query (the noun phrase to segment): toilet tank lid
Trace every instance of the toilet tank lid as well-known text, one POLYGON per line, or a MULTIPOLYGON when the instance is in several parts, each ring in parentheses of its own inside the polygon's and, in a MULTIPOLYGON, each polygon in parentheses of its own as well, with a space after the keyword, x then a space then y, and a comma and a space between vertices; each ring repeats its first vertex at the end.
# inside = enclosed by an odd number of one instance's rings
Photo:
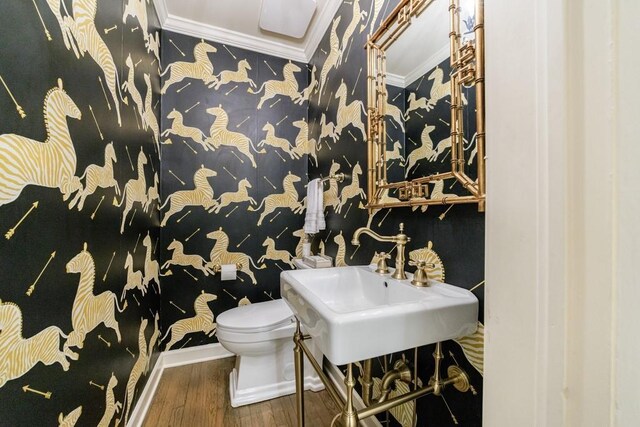
POLYGON ((292 322, 294 318, 293 313, 284 300, 279 299, 275 300, 251 304, 234 308, 221 313, 216 319, 217 327, 232 330, 250 332, 259 332, 271 330, 292 322))

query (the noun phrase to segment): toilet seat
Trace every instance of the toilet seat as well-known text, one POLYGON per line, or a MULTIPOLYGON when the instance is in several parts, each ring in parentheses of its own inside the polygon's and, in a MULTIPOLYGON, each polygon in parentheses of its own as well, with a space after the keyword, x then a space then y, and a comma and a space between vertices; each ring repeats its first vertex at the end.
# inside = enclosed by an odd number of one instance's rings
POLYGON ((217 338, 227 342, 242 343, 260 342, 292 336, 295 328, 295 318, 292 312, 284 300, 280 299, 233 308, 219 315, 217 319, 217 338))

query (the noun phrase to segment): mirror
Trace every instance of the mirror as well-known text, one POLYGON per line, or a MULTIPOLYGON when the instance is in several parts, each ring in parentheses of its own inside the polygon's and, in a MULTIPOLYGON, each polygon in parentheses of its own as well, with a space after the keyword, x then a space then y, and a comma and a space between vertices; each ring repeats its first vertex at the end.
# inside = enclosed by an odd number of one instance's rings
POLYGON ((484 39, 482 0, 403 0, 370 38, 367 44, 369 84, 368 98, 369 189, 369 209, 388 207, 462 203, 478 203, 480 210, 484 210, 484 39))

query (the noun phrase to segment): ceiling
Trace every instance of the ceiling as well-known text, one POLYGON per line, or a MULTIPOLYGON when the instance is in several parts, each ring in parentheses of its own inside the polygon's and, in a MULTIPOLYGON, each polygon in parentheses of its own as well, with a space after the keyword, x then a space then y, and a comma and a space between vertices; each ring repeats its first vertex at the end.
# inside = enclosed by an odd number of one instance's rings
POLYGON ((319 44, 333 17, 341 3, 341 0, 316 0, 317 7, 309 28, 302 39, 296 39, 264 31, 259 28, 259 22, 262 0, 154 0, 162 28, 167 30, 223 43, 296 61, 308 62, 319 44))

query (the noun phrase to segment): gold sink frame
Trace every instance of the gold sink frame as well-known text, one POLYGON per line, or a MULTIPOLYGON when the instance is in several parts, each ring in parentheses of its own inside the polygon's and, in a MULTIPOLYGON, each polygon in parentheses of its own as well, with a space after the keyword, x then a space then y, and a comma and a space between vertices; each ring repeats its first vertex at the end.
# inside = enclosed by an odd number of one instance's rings
POLYGON ((451 88, 451 171, 400 182, 391 183, 387 182, 386 153, 386 133, 385 122, 387 95, 386 84, 386 50, 411 24, 412 18, 420 15, 434 0, 402 0, 374 34, 369 37, 366 46, 368 62, 368 199, 367 208, 371 210, 384 208, 444 204, 478 203, 478 211, 485 212, 485 124, 484 53, 485 49, 483 0, 475 0, 476 23, 474 29, 475 41, 462 44, 459 21, 459 0, 450 0, 449 12, 450 18, 450 63, 453 71, 450 82, 451 88), (464 133, 462 91, 462 85, 476 87, 476 108, 477 180, 472 180, 465 172, 464 133), (464 187, 469 194, 434 199, 429 197, 428 183, 453 178, 464 187), (390 190, 397 190, 400 202, 388 202, 385 197, 390 190))

